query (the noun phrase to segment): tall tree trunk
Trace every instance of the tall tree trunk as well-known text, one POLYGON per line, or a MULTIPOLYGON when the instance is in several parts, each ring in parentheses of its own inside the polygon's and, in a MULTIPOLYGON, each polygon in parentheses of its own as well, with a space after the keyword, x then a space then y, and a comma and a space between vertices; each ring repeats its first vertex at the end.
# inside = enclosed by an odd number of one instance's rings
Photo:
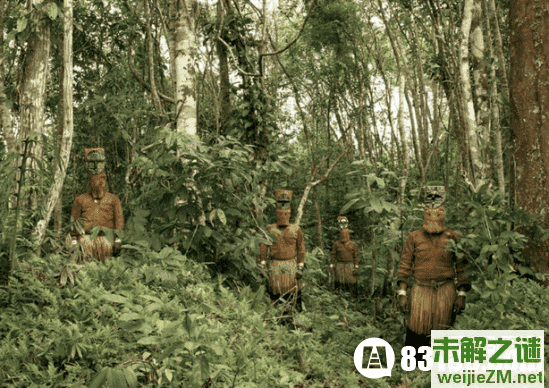
POLYGON ((11 123, 11 114, 10 110, 6 104, 6 95, 4 91, 5 68, 4 51, 4 17, 7 6, 5 0, 0 0, 0 60, 3 60, 0 64, 0 127, 3 137, 6 142, 6 148, 7 152, 15 151, 16 141, 15 135, 11 123))
POLYGON ((321 209, 319 201, 317 192, 317 188, 316 188, 314 189, 313 190, 313 199, 315 206, 315 212, 317 220, 317 246, 322 250, 324 249, 323 232, 323 222, 321 209))
MULTIPOLYGON (((19 98, 20 112, 20 128, 19 139, 23 140, 30 137, 36 140, 30 144, 29 168, 37 169, 37 161, 42 161, 42 136, 44 132, 45 112, 45 107, 47 92, 47 84, 49 68, 50 47, 51 43, 50 34, 50 23, 45 11, 49 4, 33 0, 29 2, 29 10, 32 10, 32 18, 36 20, 31 27, 23 64, 21 68, 22 73, 19 98)), ((24 203, 25 208, 36 208, 37 195, 34 191, 24 203)), ((37 186, 36 181, 31 186, 37 186)))
MULTIPOLYGON (((185 135, 190 144, 178 144, 178 150, 197 146, 199 142, 197 131, 197 110, 195 73, 196 41, 195 18, 194 12, 197 5, 196 0, 172 0, 175 20, 170 24, 174 28, 175 60, 175 102, 176 132, 185 135)), ((195 169, 189 179, 188 187, 195 192, 197 206, 199 211, 198 220, 198 225, 205 226, 206 220, 202 199, 194 178, 197 171, 195 169)))
POLYGON ((176 86, 175 97, 176 131, 180 133, 185 133, 196 140, 197 132, 196 91, 194 60, 196 49, 196 41, 193 10, 195 4, 195 0, 172 0, 175 4, 174 26, 175 30, 175 59, 174 63, 175 67, 176 86))
MULTIPOLYGON (((217 41, 217 47, 219 63, 219 77, 220 103, 221 108, 219 128, 220 126, 220 134, 226 135, 230 132, 229 121, 231 112, 230 87, 228 55, 227 49, 221 42, 217 41)), ((231 6, 229 1, 224 2, 224 0, 218 0, 217 8, 218 16, 218 21, 221 21, 223 17, 222 13, 227 12, 223 9, 226 7, 228 12, 230 10, 231 6)))
POLYGON ((473 12, 474 0, 465 0, 464 5, 462 24, 460 34, 459 57, 459 69, 460 99, 464 128, 468 146, 469 156, 471 160, 471 167, 470 175, 465 177, 465 179, 472 192, 476 192, 482 183, 484 176, 484 166, 481 158, 479 137, 476 128, 476 118, 472 96, 471 77, 470 79, 469 47, 470 35, 473 12))
POLYGON ((177 86, 177 80, 175 60, 177 55, 176 52, 176 22, 178 13, 177 12, 177 6, 178 0, 170 0, 168 3, 168 17, 166 23, 166 38, 169 55, 171 85, 173 92, 174 97, 176 92, 177 86))
MULTIPOLYGON (((549 0, 510 0, 510 86, 511 128, 516 137, 514 154, 516 158, 517 202, 522 209, 534 214, 539 214, 549 207, 549 133, 547 129, 549 125, 549 54, 549 0)), ((524 256, 533 269, 539 270, 549 275, 549 240, 542 242, 533 239, 535 227, 525 231, 530 240, 524 251, 524 256)), ((546 229, 549 225, 549 213, 546 212, 542 224, 546 229)), ((549 284, 548 277, 545 284, 549 284)))
MULTIPOLYGON (((471 55, 473 72, 474 88, 474 94, 476 101, 476 121, 479 134, 484 142, 489 142, 489 126, 490 114, 488 104, 488 95, 487 84, 488 82, 486 70, 485 48, 484 37, 482 26, 482 11, 481 4, 475 2, 473 9, 473 14, 471 32, 471 55)), ((485 160, 488 160, 485 154, 485 160)))
POLYGON ((488 8, 488 0, 482 0, 483 12, 485 16, 487 28, 486 34, 486 38, 488 50, 488 54, 490 59, 490 71, 489 75, 490 79, 489 83, 490 87, 489 94, 489 110, 492 114, 491 119, 491 123, 492 135, 495 143, 494 166, 499 190, 503 193, 505 192, 505 184, 504 171, 503 152, 502 135, 500 119, 500 111, 502 107, 499 101, 498 94, 497 69, 493 45, 491 44, 493 35, 493 30, 489 27, 491 18, 489 9, 488 8))
MULTIPOLYGON (((494 42, 495 50, 495 54, 497 61, 493 66, 498 82, 495 82, 495 77, 493 77, 492 95, 497 96, 498 85, 505 101, 509 101, 509 83, 505 57, 503 53, 503 46, 495 4, 495 0, 486 0, 487 16, 490 22, 491 30, 494 42)), ((505 187, 504 174, 505 168, 503 160, 503 132, 501 128, 500 121, 499 108, 502 104, 494 102, 496 104, 493 117, 494 123, 494 130, 496 142, 496 165, 499 187, 502 192, 505 191, 505 187)), ((509 204, 514 205, 514 196, 510 194, 509 204)), ((506 131, 505 139, 509 142, 509 131, 506 131)), ((515 179, 510 179, 512 186, 515 179)), ((514 171, 514 166, 509 169, 514 171)))
POLYGON ((398 127, 402 150, 401 160, 402 166, 402 173, 400 178, 400 192, 398 201, 401 205, 406 193, 406 188, 408 176, 409 164, 409 159, 404 118, 405 97, 406 77, 403 69, 399 69, 399 101, 397 119, 398 127))
POLYGON ((155 109, 159 114, 163 114, 163 107, 157 89, 157 85, 155 73, 154 46, 154 40, 152 32, 152 19, 149 4, 149 0, 143 0, 144 5, 144 9, 146 21, 146 31, 147 53, 147 59, 149 78, 149 82, 151 94, 153 102, 155 109))
POLYGON ((73 25, 73 7, 72 0, 64 0, 63 5, 63 48, 62 53, 63 66, 62 89, 62 133, 59 151, 60 159, 55 169, 53 185, 45 202, 43 218, 37 224, 34 231, 35 241, 39 247, 43 240, 47 226, 51 217, 52 212, 57 203, 61 193, 68 165, 72 147, 73 129, 73 58, 72 51, 73 37, 72 33, 73 25))
POLYGON ((503 50, 503 46, 502 39, 500 31, 499 24, 496 7, 495 6, 495 0, 487 0, 487 6, 490 20, 494 38, 496 55, 498 59, 498 64, 497 68, 498 74, 498 81, 501 87, 504 97, 508 102, 509 99, 509 83, 506 65, 507 62, 504 55, 503 50))
MULTIPOLYGON (((413 23, 414 40, 416 41, 415 60, 416 79, 417 79, 415 98, 419 109, 419 113, 416 118, 416 120, 418 131, 422 161, 423 165, 426 166, 429 152, 430 137, 429 130, 429 120, 430 116, 426 85, 425 84, 423 73, 424 73, 423 66, 424 68, 422 57, 421 38, 417 30, 417 23, 413 23)), ((414 14, 410 16, 414 19, 414 14)))

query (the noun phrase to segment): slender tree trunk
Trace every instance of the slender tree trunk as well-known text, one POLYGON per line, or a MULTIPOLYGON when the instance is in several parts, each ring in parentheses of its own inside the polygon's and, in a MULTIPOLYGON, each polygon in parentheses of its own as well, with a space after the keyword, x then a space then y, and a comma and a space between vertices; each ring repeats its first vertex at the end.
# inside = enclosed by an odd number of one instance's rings
POLYGON ((5 67, 4 48, 4 17, 7 6, 5 0, 0 0, 0 57, 3 61, 0 64, 0 126, 4 139, 6 142, 6 151, 8 152, 15 151, 16 145, 16 138, 11 123, 11 114, 10 110, 6 104, 6 95, 4 92, 5 67))
POLYGON ((146 21, 146 31, 147 53, 147 59, 150 89, 153 102, 155 109, 159 114, 163 114, 163 107, 157 89, 157 85, 155 73, 154 46, 154 39, 152 33, 152 21, 149 3, 150 0, 143 0, 144 5, 144 9, 146 21))
POLYGON ((421 156, 420 149, 418 141, 418 137, 415 122, 416 122, 415 118, 413 114, 414 108, 406 89, 405 91, 405 98, 410 114, 410 121, 412 140, 412 144, 414 152, 415 159, 417 164, 420 175, 421 187, 423 187, 425 183, 426 179, 426 172, 424 168, 421 156))
MULTIPOLYGON (((219 85, 221 105, 220 124, 220 132, 222 135, 226 135, 230 132, 229 121, 231 112, 230 87, 229 72, 228 55, 226 47, 219 41, 217 43, 217 47, 219 63, 219 85)), ((219 22, 223 17, 223 13, 225 12, 223 4, 224 0, 218 0, 217 9, 219 22)), ((231 7, 229 1, 225 2, 228 12, 231 7)))
POLYGON ((63 5, 63 56, 62 99, 63 99, 62 120, 62 125, 63 129, 59 151, 60 157, 60 163, 56 165, 54 176, 54 183, 45 202, 43 218, 37 224, 34 231, 35 241, 39 247, 43 240, 47 226, 51 217, 52 212, 58 201, 63 185, 72 147, 73 129, 73 60, 72 49, 73 7, 72 0, 64 0, 63 5))
POLYGON ((168 15, 166 23, 166 38, 169 55, 171 86, 173 91, 173 95, 176 96, 177 82, 177 78, 175 60, 177 55, 176 52, 176 20, 178 15, 177 10, 177 6, 178 0, 170 0, 168 3, 168 15))
POLYGON ((324 249, 323 232, 323 222, 321 209, 317 193, 317 188, 313 189, 313 199, 315 206, 315 212, 317 220, 317 246, 322 250, 324 249))
MULTIPOLYGON (((483 15, 481 4, 477 1, 474 5, 473 10, 472 26, 471 31, 471 64, 473 69, 474 91, 474 96, 476 100, 476 124, 478 135, 486 144, 490 141, 490 135, 489 131, 490 123, 490 112, 488 104, 489 100, 487 87, 488 79, 486 71, 486 67, 484 35, 482 27, 483 15)), ((485 165, 490 159, 485 151, 488 147, 482 147, 478 150, 483 157, 485 165)), ((484 177, 488 176, 489 170, 487 167, 484 172, 484 177)))
MULTIPOLYGON (((44 134, 45 108, 47 93, 47 85, 49 70, 50 48, 51 43, 50 34, 50 22, 46 12, 50 4, 32 0, 28 4, 29 11, 31 9, 32 18, 36 20, 29 28, 31 29, 27 44, 24 61, 20 71, 22 71, 19 100, 20 110, 20 131, 18 136, 20 140, 31 138, 35 140, 29 144, 29 152, 31 156, 28 160, 28 170, 39 168, 37 162, 42 160, 42 135, 44 134)), ((41 184, 29 174, 28 181, 33 188, 29 196, 24 202, 23 208, 36 209, 38 198, 37 187, 41 184)))
POLYGON ((491 43, 493 34, 490 28, 490 12, 488 8, 488 0, 482 0, 486 23, 488 27, 486 33, 488 45, 488 54, 490 58, 490 79, 489 83, 490 87, 489 96, 489 110, 492 114, 491 118, 492 126, 491 124, 492 133, 495 144, 494 164, 499 189, 503 194, 505 191, 504 166, 503 157, 503 153, 500 111, 501 107, 498 96, 497 68, 495 59, 495 55, 493 47, 491 43))
MULTIPOLYGON (((498 87, 502 94, 505 101, 509 102, 509 83, 505 57, 503 53, 503 45, 500 31, 498 18, 494 0, 486 0, 487 18, 489 19, 495 48, 495 55, 497 62, 493 64, 492 68, 497 77, 497 84, 493 75, 492 78, 493 82, 492 93, 495 108, 493 112, 494 128, 496 147, 496 166, 499 188, 503 193, 505 189, 504 173, 505 169, 503 158, 503 131, 500 124, 501 119, 499 114, 500 108, 503 109, 503 105, 496 100, 498 87)), ((514 205, 514 196, 510 194, 510 205, 514 205)), ((505 139, 509 141, 509 131, 506 131, 505 139)), ((514 179, 510 179, 511 185, 513 185, 514 179)), ((515 168, 511 165, 510 169, 511 171, 515 168)))
POLYGON ((366 153, 365 149, 366 143, 365 127, 364 123, 365 119, 364 114, 365 111, 364 106, 364 90, 363 82, 359 83, 358 105, 356 133, 355 135, 357 140, 359 154, 362 161, 366 161, 366 153))
POLYGON ((429 152, 430 144, 429 140, 430 136, 429 131, 429 121, 430 115, 428 103, 427 91, 423 74, 424 73, 423 66, 421 43, 420 45, 421 38, 417 30, 417 23, 413 23, 414 40, 416 41, 415 69, 417 81, 415 97, 417 100, 417 105, 419 109, 419 113, 416 118, 420 143, 422 162, 424 166, 427 164, 427 159, 429 152))
POLYGON ((476 192, 482 183, 484 175, 484 167, 481 159, 479 138, 476 129, 476 119, 472 95, 471 78, 470 80, 469 46, 471 25, 473 13, 474 0, 465 0, 464 5, 462 24, 460 33, 459 60, 460 77, 459 81, 460 85, 461 108, 463 113, 463 122, 468 145, 468 149, 472 168, 469 176, 465 177, 467 183, 472 191, 476 192))
MULTIPOLYGON (((534 214, 539 214, 549 208, 549 133, 548 129, 549 123, 549 65, 549 0, 511 0, 510 5, 510 90, 511 128, 516 137, 514 154, 516 158, 517 202, 522 209, 534 214)), ((523 253, 525 258, 532 268, 549 275, 549 239, 542 242, 534 238, 535 226, 524 231, 530 239, 523 253)), ((549 213, 545 212, 542 227, 547 228, 549 224, 549 213)), ((546 278, 546 285, 549 284, 549 278, 546 278)))
POLYGON ((503 50, 503 46, 502 39, 500 31, 498 18, 495 4, 495 0, 487 0, 487 6, 490 13, 489 17, 491 22, 492 29, 495 43, 495 48, 496 56, 498 59, 497 74, 498 72, 498 81, 501 86, 501 89, 506 100, 509 101, 509 83, 506 65, 507 62, 504 55, 503 50))
POLYGON ((197 121, 194 59, 196 48, 196 39, 193 12, 194 0, 171 0, 175 2, 175 19, 174 23, 175 33, 175 70, 176 84, 175 99, 176 131, 180 133, 184 133, 190 136, 196 140, 197 132, 197 121))
POLYGON ((401 161, 403 166, 400 181, 400 193, 398 203, 402 204, 405 195, 408 176, 409 164, 409 159, 404 117, 405 95, 406 81, 406 77, 402 68, 399 72, 399 102, 397 118, 399 134, 400 136, 402 151, 401 161))

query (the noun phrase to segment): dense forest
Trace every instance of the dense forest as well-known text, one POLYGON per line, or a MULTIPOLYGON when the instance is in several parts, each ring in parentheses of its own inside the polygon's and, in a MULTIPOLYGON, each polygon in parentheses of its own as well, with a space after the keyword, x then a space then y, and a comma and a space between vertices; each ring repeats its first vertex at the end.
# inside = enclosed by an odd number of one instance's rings
POLYGON ((0 387, 429 387, 431 374, 422 371, 406 372, 396 365, 390 378, 370 379, 360 376, 353 363, 353 350, 363 339, 380 336, 400 351, 406 326, 396 301, 396 275, 407 234, 422 226, 424 189, 431 181, 446 186, 446 225, 462 235, 449 249, 471 263, 472 290, 468 293, 466 309, 456 318, 454 329, 545 330, 545 360, 549 358, 549 42, 549 0, 261 0, 87 0, 0 0, 0 387), (89 189, 84 148, 104 148, 108 189, 121 200, 125 222, 120 255, 101 262, 83 260, 65 241, 74 223, 70 212, 76 197, 89 189), (293 190, 291 221, 303 229, 306 249, 302 310, 286 316, 288 306, 272 305, 266 293, 266 279, 258 263, 260 246, 276 239, 265 227, 274 221, 276 189, 293 190), (359 250, 358 297, 334 290, 329 270, 331 247, 338 237, 337 216, 345 215, 359 250))

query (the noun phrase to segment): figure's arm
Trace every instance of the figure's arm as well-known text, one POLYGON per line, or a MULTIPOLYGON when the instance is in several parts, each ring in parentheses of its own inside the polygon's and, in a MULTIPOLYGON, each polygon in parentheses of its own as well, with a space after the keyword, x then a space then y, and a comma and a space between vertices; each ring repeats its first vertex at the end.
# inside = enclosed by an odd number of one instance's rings
MULTIPOLYGON (((458 289, 457 296, 454 302, 453 309, 454 313, 459 314, 465 309, 466 301, 466 294, 471 288, 471 283, 469 277, 466 273, 470 268, 470 264, 466 256, 467 255, 462 255, 460 259, 455 252, 450 252, 452 261, 455 265, 457 280, 456 288, 458 289)), ((451 238, 456 242, 458 242, 461 236, 456 232, 454 232, 451 238)))
POLYGON ((358 268, 359 264, 359 258, 358 247, 356 243, 355 242, 353 249, 353 259, 355 268, 359 269, 358 268))
MULTIPOLYGON (((263 267, 264 266, 266 265, 269 258, 270 245, 268 245, 264 243, 260 243, 260 263, 263 267)), ((271 229, 271 225, 270 225, 265 228, 268 233, 272 233, 271 229)))
POLYGON ((263 266, 265 266, 267 262, 269 246, 263 243, 261 243, 260 246, 260 264, 263 266))
POLYGON ((115 196, 116 199, 113 206, 114 208, 114 216, 115 220, 114 221, 114 225, 116 230, 123 230, 124 224, 124 220, 123 211, 120 200, 115 196))
MULTIPOLYGON (((470 263, 465 254, 460 258, 452 251, 452 258, 455 263, 456 268, 457 282, 457 286, 458 292, 464 295, 464 292, 468 292, 471 288, 471 282, 469 277, 466 273, 470 268, 470 263)), ((456 231, 453 237, 454 241, 459 242, 460 236, 456 231)))
POLYGON ((300 227, 297 232, 297 239, 296 243, 297 255, 297 260, 298 266, 302 268, 304 266, 305 260, 306 249, 305 248, 303 232, 302 231, 300 227))
POLYGON ((407 315, 410 311, 410 302, 407 297, 407 293, 408 283, 411 276, 413 259, 414 258, 415 244, 413 234, 411 233, 406 240, 403 249, 397 278, 397 282, 399 289, 397 292, 399 304, 399 308, 407 315))
POLYGON ((406 240, 402 251, 400 264, 397 277, 397 283, 401 289, 406 290, 408 285, 409 280, 411 276, 412 270, 412 265, 415 247, 414 239, 411 233, 406 240))
POLYGON ((71 230, 71 234, 74 238, 75 237, 79 235, 82 234, 77 225, 76 221, 81 222, 83 207, 81 201, 77 198, 76 198, 72 205, 71 214, 74 223, 72 226, 71 230))
POLYGON ((337 256, 337 242, 335 242, 332 249, 331 254, 330 266, 330 270, 333 270, 334 267, 336 262, 337 256))

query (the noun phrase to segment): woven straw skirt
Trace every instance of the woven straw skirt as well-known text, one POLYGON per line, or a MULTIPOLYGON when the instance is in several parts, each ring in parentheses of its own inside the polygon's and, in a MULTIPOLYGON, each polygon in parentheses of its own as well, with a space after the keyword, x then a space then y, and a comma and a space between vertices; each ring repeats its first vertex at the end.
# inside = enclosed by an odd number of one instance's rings
POLYGON ((269 286, 271 293, 279 295, 295 292, 302 289, 302 281, 295 278, 295 275, 298 267, 296 259, 286 260, 270 260, 269 262, 269 268, 268 272, 269 276, 269 286))
POLYGON ((355 284, 357 281, 357 277, 352 274, 354 267, 354 262, 336 262, 334 270, 335 277, 335 281, 340 283, 347 284, 345 283, 355 284))
MULTIPOLYGON (((92 240, 89 235, 79 236, 78 240, 83 254, 83 261, 89 261, 96 260, 102 262, 104 262, 107 258, 112 256, 112 251, 113 243, 108 240, 105 236, 98 236, 92 240)), ((66 241, 70 247, 71 236, 67 234, 66 241)))
POLYGON ((445 330, 449 328, 453 304, 456 298, 456 294, 455 287, 453 282, 449 282, 436 289, 415 283, 412 287, 410 298, 411 310, 407 325, 411 330, 418 334, 429 335, 431 330, 445 330))

